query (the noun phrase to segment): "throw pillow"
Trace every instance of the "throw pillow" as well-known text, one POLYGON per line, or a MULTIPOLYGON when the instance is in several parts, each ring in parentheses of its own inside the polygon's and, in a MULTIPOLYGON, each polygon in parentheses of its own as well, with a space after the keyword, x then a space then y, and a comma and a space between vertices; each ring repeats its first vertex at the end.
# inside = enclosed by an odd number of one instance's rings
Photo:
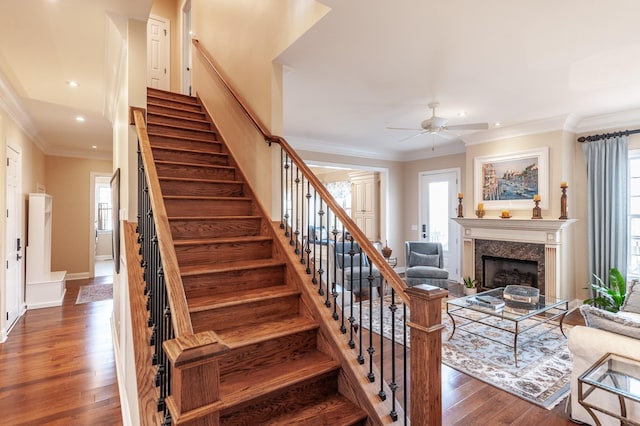
POLYGON ((436 255, 428 255, 415 252, 412 251, 410 254, 409 265, 412 266, 422 266, 439 267, 439 255, 435 254, 436 255))
POLYGON ((640 283, 634 279, 631 284, 629 288, 624 302, 620 309, 622 311, 627 312, 631 312, 635 313, 640 314, 640 283))
POLYGON ((637 321, 589 305, 580 305, 580 311, 584 318, 587 326, 590 327, 604 330, 618 334, 640 339, 640 321, 637 321))
POLYGON ((328 234, 326 229, 323 225, 322 227, 316 227, 315 230, 315 240, 318 241, 326 241, 328 238, 328 234))

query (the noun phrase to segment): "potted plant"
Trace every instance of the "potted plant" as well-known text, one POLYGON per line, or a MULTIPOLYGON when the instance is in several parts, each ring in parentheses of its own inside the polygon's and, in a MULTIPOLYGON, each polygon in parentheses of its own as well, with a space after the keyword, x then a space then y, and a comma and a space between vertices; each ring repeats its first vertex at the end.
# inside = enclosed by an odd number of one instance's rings
POLYGON ((590 284, 590 290, 593 297, 584 300, 584 304, 590 304, 599 308, 612 312, 618 312, 620 308, 623 304, 626 296, 626 282, 624 276, 615 268, 609 269, 608 283, 606 283, 599 277, 594 275, 596 282, 590 284))
POLYGON ((463 279, 463 283, 465 287, 464 290, 465 295, 469 295, 476 294, 477 290, 477 280, 468 276, 463 279))

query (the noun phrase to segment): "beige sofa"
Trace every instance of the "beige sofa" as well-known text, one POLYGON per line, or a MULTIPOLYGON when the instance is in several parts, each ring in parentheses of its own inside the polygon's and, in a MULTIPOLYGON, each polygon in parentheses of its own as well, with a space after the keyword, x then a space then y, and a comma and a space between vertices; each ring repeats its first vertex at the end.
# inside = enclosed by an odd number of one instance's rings
MULTIPOLYGON (((568 347, 572 356, 573 364, 571 380, 571 418, 595 426, 594 420, 584 408, 578 403, 578 377, 588 369, 606 353, 612 353, 640 360, 640 285, 636 282, 630 286, 625 303, 619 313, 611 313, 586 305, 581 306, 580 310, 585 319, 587 326, 576 326, 571 330, 568 340, 568 347)), ((620 405, 618 399, 611 394, 597 390, 588 398, 591 402, 614 413, 620 413, 620 405)), ((626 400, 627 418, 640 423, 640 404, 626 400)), ((594 410, 594 412, 603 426, 620 424, 619 420, 594 410)), ((640 368, 635 376, 640 378, 640 368)), ((636 385, 640 387, 640 382, 636 385)))

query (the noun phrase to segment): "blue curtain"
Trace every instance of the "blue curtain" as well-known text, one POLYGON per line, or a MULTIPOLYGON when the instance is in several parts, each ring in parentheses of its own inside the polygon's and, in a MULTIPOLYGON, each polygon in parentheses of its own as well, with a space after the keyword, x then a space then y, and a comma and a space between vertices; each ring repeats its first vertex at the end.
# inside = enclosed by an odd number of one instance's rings
POLYGON ((617 268, 625 277, 627 272, 628 222, 628 149, 627 136, 622 136, 602 140, 584 143, 583 147, 587 171, 588 237, 589 277, 596 275, 608 283, 608 275, 610 268, 617 268))

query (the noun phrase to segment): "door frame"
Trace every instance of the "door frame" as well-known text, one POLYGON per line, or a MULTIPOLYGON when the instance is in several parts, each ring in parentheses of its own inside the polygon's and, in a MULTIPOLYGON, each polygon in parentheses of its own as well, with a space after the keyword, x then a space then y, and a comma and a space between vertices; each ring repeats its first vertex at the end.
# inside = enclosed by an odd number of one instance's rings
MULTIPOLYGON (((19 302, 17 318, 11 325, 7 324, 8 307, 6 301, 8 291, 7 272, 4 267, 4 277, 2 281, 3 285, 0 289, 0 298, 3 302, 0 309, 1 313, 0 324, 0 343, 6 340, 11 329, 18 321, 21 316, 26 312, 25 292, 25 266, 24 251, 19 263, 18 268, 20 272, 19 277, 18 292, 19 302)), ((6 138, 6 148, 3 153, 4 162, 7 163, 8 155, 7 149, 11 149, 18 154, 17 169, 17 184, 18 192, 15 215, 18 231, 18 235, 22 242, 23 251, 26 246, 24 227, 24 199, 22 195, 22 174, 23 166, 22 162, 23 158, 21 146, 6 138)), ((6 201, 8 181, 6 167, 3 168, 4 182, 2 206, 7 209, 6 201)), ((1 246, 5 248, 2 252, 3 264, 9 250, 4 240, 1 246)), ((7 234, 8 223, 6 219, 6 215, 3 215, 3 235, 7 234)))
POLYGON ((105 177, 110 180, 113 174, 100 172, 90 172, 90 200, 89 207, 90 211, 89 230, 89 246, 90 250, 89 257, 89 276, 86 278, 91 278, 95 277, 95 249, 96 251, 95 225, 96 195, 95 193, 97 177, 105 177))
MULTIPOLYGON (((456 167, 454 168, 440 169, 436 170, 422 171, 418 173, 418 239, 422 240, 422 234, 420 228, 423 215, 423 193, 422 180, 423 176, 450 173, 454 173, 456 177, 455 193, 461 192, 461 168, 456 167)), ((462 271, 461 267, 462 263, 462 229, 457 223, 454 229, 458 230, 452 236, 457 239, 457 261, 455 266, 456 271, 450 279, 458 277, 462 277, 462 271)), ((455 212, 458 207, 454 205, 449 207, 451 210, 451 217, 455 217, 455 212)))
POLYGON ((171 87, 171 31, 170 20, 161 16, 153 15, 149 15, 147 22, 147 29, 146 33, 147 39, 147 47, 146 70, 147 74, 146 79, 147 85, 150 86, 149 75, 150 75, 149 68, 149 49, 150 44, 149 35, 149 21, 153 19, 154 20, 162 23, 163 27, 166 32, 164 45, 161 54, 163 57, 166 72, 165 73, 166 87, 159 87, 159 89, 169 91, 171 87))

